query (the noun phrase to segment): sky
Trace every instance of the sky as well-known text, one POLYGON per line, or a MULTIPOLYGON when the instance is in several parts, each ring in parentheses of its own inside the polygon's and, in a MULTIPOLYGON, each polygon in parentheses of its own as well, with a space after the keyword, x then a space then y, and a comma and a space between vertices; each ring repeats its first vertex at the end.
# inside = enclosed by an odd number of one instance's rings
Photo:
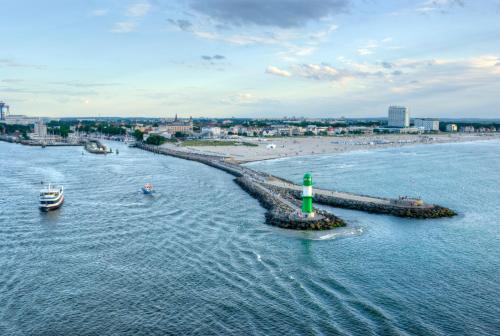
POLYGON ((11 114, 54 117, 123 116, 173 117, 176 113, 183 117, 248 117, 267 118, 300 116, 329 118, 386 116, 388 105, 395 104, 409 107, 412 117, 437 117, 500 118, 500 0, 221 0, 0 0, 0 98, 11 106, 11 114))

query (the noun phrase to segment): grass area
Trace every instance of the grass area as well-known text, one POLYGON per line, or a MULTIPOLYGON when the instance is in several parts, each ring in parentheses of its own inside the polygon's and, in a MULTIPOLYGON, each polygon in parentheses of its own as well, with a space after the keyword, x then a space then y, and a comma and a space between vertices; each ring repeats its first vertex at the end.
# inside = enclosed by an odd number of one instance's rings
POLYGON ((207 140, 187 140, 182 142, 182 146, 247 146, 254 147, 259 146, 256 144, 246 142, 232 141, 207 140))

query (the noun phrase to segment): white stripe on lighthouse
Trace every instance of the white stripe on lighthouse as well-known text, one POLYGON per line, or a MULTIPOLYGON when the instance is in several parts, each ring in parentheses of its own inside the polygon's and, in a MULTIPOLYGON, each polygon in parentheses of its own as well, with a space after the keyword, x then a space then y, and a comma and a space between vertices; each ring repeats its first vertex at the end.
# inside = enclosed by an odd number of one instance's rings
POLYGON ((303 191, 302 196, 305 197, 312 197, 313 195, 312 190, 312 186, 303 186, 303 191))

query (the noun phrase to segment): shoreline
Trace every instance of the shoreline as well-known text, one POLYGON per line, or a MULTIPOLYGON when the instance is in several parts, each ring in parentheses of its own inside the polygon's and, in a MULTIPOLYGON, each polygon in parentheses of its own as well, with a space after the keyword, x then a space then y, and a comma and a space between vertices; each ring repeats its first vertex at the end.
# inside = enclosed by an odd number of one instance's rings
POLYGON ((500 134, 482 135, 455 134, 450 135, 392 135, 329 137, 295 137, 252 139, 257 146, 253 147, 245 146, 205 146, 185 147, 169 144, 165 144, 160 147, 187 153, 216 156, 241 164, 280 159, 340 154, 358 151, 369 151, 382 149, 437 144, 470 143, 478 141, 487 141, 500 139, 500 134), (276 146, 273 148, 267 148, 271 144, 276 146))

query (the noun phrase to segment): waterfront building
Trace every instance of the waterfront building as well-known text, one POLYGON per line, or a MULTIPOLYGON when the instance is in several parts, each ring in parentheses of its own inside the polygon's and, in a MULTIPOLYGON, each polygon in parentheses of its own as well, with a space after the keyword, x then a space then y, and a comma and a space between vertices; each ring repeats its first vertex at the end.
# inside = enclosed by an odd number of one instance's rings
POLYGON ((201 132, 202 137, 209 138, 220 138, 221 136, 221 128, 219 127, 202 127, 201 132))
POLYGON ((262 129, 262 135, 265 136, 275 136, 277 134, 276 129, 269 127, 262 129))
POLYGON ((9 106, 7 105, 2 101, 0 101, 0 120, 5 120, 5 118, 9 113, 9 106))
POLYGON ((411 126, 410 125, 410 115, 407 107, 399 106, 390 106, 388 112, 388 126, 391 127, 397 127, 402 128, 411 126))
POLYGON ((458 128, 456 124, 450 124, 446 125, 446 131, 449 132, 457 132, 458 130, 458 128))
POLYGON ((41 119, 34 123, 34 133, 37 137, 42 138, 48 137, 47 136, 47 127, 45 123, 44 123, 42 119, 41 119))
POLYGON ((425 131, 439 131, 439 120, 435 119, 430 119, 424 118, 426 119, 415 119, 414 122, 414 127, 423 129, 425 131))
POLYGON ((161 130, 172 134, 176 134, 174 133, 180 132, 190 134, 194 133, 193 132, 193 122, 191 117, 188 121, 179 120, 177 115, 176 115, 174 120, 170 122, 167 122, 165 126, 161 130))
POLYGON ((464 126, 460 128, 460 132, 470 133, 474 133, 475 131, 475 130, 474 126, 464 126))
POLYGON ((39 118, 24 116, 26 115, 5 115, 3 120, 2 121, 3 123, 11 125, 22 125, 26 126, 31 125, 35 123, 39 120, 39 118))
POLYGON ((319 131, 317 126, 315 125, 307 125, 306 129, 308 133, 309 132, 313 134, 316 135, 317 135, 319 131))

